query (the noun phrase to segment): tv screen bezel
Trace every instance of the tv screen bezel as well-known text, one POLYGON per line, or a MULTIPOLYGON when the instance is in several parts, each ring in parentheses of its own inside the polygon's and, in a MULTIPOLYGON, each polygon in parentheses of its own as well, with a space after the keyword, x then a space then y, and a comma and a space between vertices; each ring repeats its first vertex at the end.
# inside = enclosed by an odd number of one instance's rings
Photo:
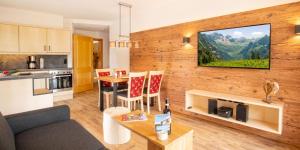
POLYGON ((231 68, 248 69, 258 69, 267 70, 271 70, 271 48, 272 50, 271 45, 272 45, 271 42, 272 27, 271 23, 262 23, 264 24, 259 24, 249 25, 234 27, 214 29, 210 30, 200 31, 197 32, 197 60, 196 58, 197 62, 197 67, 204 67, 221 68, 231 68), (269 64, 268 68, 262 68, 246 67, 236 67, 232 66, 228 67, 224 66, 204 66, 200 64, 199 63, 199 33, 204 32, 214 31, 221 30, 231 29, 247 27, 255 26, 259 26, 262 25, 269 25, 270 27, 269 45, 269 64))

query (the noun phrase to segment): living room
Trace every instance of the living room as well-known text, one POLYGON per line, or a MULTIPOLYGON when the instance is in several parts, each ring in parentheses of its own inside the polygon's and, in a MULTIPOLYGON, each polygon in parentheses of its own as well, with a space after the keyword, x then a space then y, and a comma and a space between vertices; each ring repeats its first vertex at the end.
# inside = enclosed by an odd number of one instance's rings
POLYGON ((0 150, 28 150, 43 149, 47 150, 132 149, 260 149, 265 150, 300 149, 300 103, 298 99, 300 76, 300 2, 296 0, 268 0, 252 1, 248 0, 212 1, 197 0, 179 1, 120 0, 104 1, 74 1, 0 0, 0 150))

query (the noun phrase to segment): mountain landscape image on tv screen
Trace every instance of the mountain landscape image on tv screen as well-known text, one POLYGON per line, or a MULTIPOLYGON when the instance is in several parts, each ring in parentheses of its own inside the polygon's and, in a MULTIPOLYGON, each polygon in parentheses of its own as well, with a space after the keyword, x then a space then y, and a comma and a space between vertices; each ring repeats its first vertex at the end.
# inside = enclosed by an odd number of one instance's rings
POLYGON ((198 66, 221 67, 226 67, 249 68, 254 68, 269 69, 270 64, 270 24, 262 24, 264 25, 259 25, 243 27, 226 29, 202 32, 198 32, 198 66))

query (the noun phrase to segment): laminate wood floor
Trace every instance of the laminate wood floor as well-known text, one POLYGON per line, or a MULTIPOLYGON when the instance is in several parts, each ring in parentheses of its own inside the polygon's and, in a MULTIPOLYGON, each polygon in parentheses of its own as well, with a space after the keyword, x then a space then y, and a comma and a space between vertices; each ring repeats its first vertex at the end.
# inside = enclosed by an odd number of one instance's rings
MULTIPOLYGON (((172 117, 173 120, 182 124, 192 127, 194 130, 194 137, 193 146, 195 150, 295 150, 298 148, 288 145, 274 141, 255 135, 248 133, 243 132, 239 130, 227 127, 221 126, 217 124, 203 120, 190 118, 179 114, 173 114, 172 117)), ((129 143, 120 145, 111 145, 105 144, 103 139, 102 122, 102 114, 97 106, 98 90, 94 88, 94 90, 89 91, 78 94, 75 95, 73 100, 62 101, 60 102, 56 102, 55 105, 63 105, 65 104, 69 106, 71 110, 71 117, 79 122, 91 133, 108 148, 114 150, 140 150, 147 149, 147 141, 143 138, 136 134, 132 133, 131 139, 129 143)), ((151 113, 158 113, 156 110, 157 107, 153 107, 151 113)))

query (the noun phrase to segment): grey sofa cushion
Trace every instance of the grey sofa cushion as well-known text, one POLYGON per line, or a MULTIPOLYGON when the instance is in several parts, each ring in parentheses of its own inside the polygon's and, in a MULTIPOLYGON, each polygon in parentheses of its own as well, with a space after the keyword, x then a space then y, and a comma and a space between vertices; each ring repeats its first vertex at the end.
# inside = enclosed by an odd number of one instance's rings
POLYGON ((33 128, 58 122, 63 121, 69 120, 70 118, 70 110, 68 106, 64 105, 60 106, 51 107, 37 110, 36 110, 5 116, 5 118, 10 126, 14 134, 17 134, 26 130, 33 128))
POLYGON ((14 137, 13 133, 6 120, 2 115, 0 111, 0 150, 15 150, 15 144, 14 137))
POLYGON ((74 120, 70 120, 68 121, 64 121, 43 126, 31 129, 20 133, 16 135, 15 140, 17 150, 100 150, 105 148, 100 142, 96 140, 93 136, 74 120))

